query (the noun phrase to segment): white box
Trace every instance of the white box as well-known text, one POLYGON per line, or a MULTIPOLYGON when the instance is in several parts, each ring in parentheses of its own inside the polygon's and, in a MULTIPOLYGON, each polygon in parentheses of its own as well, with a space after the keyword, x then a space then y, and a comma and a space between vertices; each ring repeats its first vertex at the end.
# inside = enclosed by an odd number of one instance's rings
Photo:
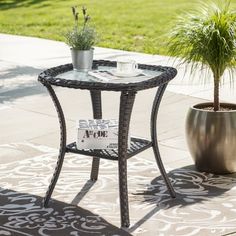
MULTIPOLYGON (((92 119, 90 120, 82 119, 77 121, 77 139, 76 141, 77 149, 117 149, 118 147, 118 121, 115 119, 106 120, 104 119, 92 119)), ((128 147, 129 145, 129 140, 128 142, 128 147)))

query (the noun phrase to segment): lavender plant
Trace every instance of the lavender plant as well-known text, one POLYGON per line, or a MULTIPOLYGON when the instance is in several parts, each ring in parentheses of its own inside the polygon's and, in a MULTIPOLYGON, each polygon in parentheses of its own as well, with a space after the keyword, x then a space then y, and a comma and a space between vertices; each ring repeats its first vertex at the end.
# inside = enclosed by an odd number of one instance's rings
POLYGON ((90 50, 95 43, 97 37, 95 29, 91 27, 88 25, 90 18, 90 17, 87 13, 87 9, 83 6, 81 10, 82 10, 83 21, 80 25, 79 22, 79 13, 76 6, 72 6, 72 12, 74 19, 74 25, 73 29, 69 31, 65 34, 66 42, 71 48, 78 50, 90 50))

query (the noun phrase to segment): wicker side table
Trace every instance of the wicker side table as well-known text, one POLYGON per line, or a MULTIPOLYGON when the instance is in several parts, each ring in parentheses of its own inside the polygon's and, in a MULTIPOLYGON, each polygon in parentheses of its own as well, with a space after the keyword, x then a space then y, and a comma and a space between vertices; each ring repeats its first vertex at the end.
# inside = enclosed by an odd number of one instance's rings
MULTIPOLYGON (((127 182, 127 159, 151 147, 153 150, 156 162, 169 191, 171 196, 175 198, 175 192, 169 180, 162 162, 158 147, 156 127, 156 121, 159 107, 161 100, 169 81, 173 79, 177 73, 176 68, 139 64, 139 69, 142 69, 149 76, 145 79, 137 80, 133 79, 132 82, 128 82, 124 79, 106 82, 97 81, 95 77, 82 75, 74 71, 71 64, 67 64, 46 70, 39 75, 38 79, 47 89, 53 101, 58 114, 60 126, 60 132, 61 136, 59 153, 55 169, 43 203, 45 207, 47 206, 59 176, 63 162, 65 154, 69 152, 93 157, 91 173, 90 179, 96 181, 98 176, 100 158, 118 161, 119 175, 120 208, 121 222, 121 227, 129 227, 130 223, 129 216, 128 191, 127 182), (118 144, 118 150, 77 150, 75 142, 68 144, 66 142, 66 125, 63 110, 52 86, 57 86, 78 89, 82 89, 89 90, 91 95, 94 118, 98 119, 102 118, 102 114, 101 91, 116 91, 121 93, 120 98, 119 121, 118 144), (156 87, 158 87, 154 100, 151 113, 151 120, 150 124, 151 134, 151 140, 131 137, 131 146, 129 149, 127 144, 130 119, 135 98, 138 91, 156 87)), ((93 61, 93 69, 111 69, 116 66, 116 62, 101 60, 93 61)))

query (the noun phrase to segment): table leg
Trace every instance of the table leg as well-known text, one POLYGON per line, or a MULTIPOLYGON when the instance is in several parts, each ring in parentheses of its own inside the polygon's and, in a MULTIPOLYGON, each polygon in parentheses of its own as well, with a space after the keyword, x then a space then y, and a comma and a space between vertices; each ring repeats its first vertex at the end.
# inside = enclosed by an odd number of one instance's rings
POLYGON ((46 207, 48 206, 48 203, 51 197, 52 193, 54 189, 60 173, 63 163, 66 150, 66 125, 64 115, 61 106, 57 97, 53 89, 50 85, 47 84, 45 85, 53 101, 58 114, 59 121, 60 125, 60 146, 59 153, 57 161, 53 175, 45 197, 43 200, 43 206, 46 207))
MULTIPOLYGON (((101 91, 93 90, 95 91, 90 91, 91 98, 92 102, 93 114, 94 119, 102 119, 102 110, 101 95, 101 91)), ((99 167, 100 158, 96 157, 93 157, 92 166, 91 171, 90 178, 92 181, 96 181, 98 177, 99 167)))
POLYGON ((167 82, 166 84, 159 86, 153 104, 152 108, 151 121, 151 137, 153 145, 153 150, 155 157, 156 161, 162 176, 170 193, 171 197, 175 198, 176 196, 175 192, 166 173, 164 166, 162 162, 158 146, 157 135, 156 123, 157 117, 158 112, 160 103, 165 90, 167 86, 167 82))
POLYGON ((136 92, 122 92, 121 95, 120 99, 119 122, 118 146, 118 156, 119 176, 119 180, 120 202, 121 225, 123 227, 129 227, 130 223, 129 218, 129 209, 128 198, 127 175, 127 148, 128 136, 130 120, 131 115, 136 92))

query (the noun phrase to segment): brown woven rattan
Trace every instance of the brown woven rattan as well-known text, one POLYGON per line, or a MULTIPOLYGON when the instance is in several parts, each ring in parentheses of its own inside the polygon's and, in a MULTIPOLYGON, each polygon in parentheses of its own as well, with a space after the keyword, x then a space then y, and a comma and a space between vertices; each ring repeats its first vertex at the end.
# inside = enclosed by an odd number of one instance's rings
MULTIPOLYGON (((94 120, 95 119, 101 119, 102 117, 102 110, 101 95, 101 91, 95 90, 91 90, 90 92, 92 101, 93 113, 94 120)), ((92 166, 91 171, 90 179, 94 181, 97 180, 98 176, 99 166, 100 158, 95 155, 93 158, 92 166)))
MULTIPOLYGON (((93 157, 93 160, 90 179, 96 181, 97 180, 99 168, 99 162, 100 158, 118 161, 119 177, 120 202, 121 222, 121 226, 129 227, 130 223, 129 218, 128 190, 127 183, 127 159, 151 147, 153 148, 155 159, 171 196, 175 198, 175 192, 167 175, 163 164, 161 158, 158 146, 157 138, 156 123, 159 106, 168 82, 174 78, 177 72, 175 68, 168 67, 138 64, 139 68, 154 71, 163 72, 158 75, 141 82, 125 83, 111 83, 84 81, 64 79, 60 78, 60 74, 72 70, 72 64, 67 64, 46 70, 39 75, 38 79, 47 89, 55 105, 59 120, 61 133, 60 146, 58 158, 51 182, 49 186, 43 203, 46 208, 48 204, 60 173, 66 151, 93 157), (86 89, 90 91, 92 101, 93 113, 94 118, 98 119, 102 118, 102 112, 101 91, 121 91, 120 101, 119 120, 118 150, 77 150, 75 142, 70 144, 66 145, 66 125, 64 115, 59 101, 53 89, 52 85, 57 86, 78 89, 86 89), (156 95, 153 102, 151 117, 151 141, 144 139, 131 137, 131 146, 128 149, 128 136, 130 119, 135 98, 138 91, 154 87, 158 87, 156 95)), ((112 61, 98 60, 93 62, 93 68, 95 69, 99 66, 115 67, 116 63, 112 61)))

